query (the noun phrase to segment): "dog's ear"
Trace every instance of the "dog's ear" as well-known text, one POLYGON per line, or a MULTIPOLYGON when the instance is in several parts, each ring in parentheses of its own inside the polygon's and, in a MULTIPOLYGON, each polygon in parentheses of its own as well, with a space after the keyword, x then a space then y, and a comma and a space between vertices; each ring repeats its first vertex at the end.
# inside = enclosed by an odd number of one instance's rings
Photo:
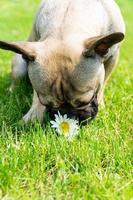
POLYGON ((116 44, 120 42, 124 39, 124 34, 120 32, 116 32, 106 36, 100 36, 91 38, 85 41, 85 50, 83 51, 83 55, 86 57, 90 57, 91 55, 95 53, 101 56, 101 57, 105 56, 108 52, 109 48, 116 44))
POLYGON ((35 43, 37 42, 12 42, 0 41, 0 49, 2 49, 12 51, 19 54, 23 54, 21 55, 26 59, 31 61, 35 60, 36 56, 36 52, 35 43))

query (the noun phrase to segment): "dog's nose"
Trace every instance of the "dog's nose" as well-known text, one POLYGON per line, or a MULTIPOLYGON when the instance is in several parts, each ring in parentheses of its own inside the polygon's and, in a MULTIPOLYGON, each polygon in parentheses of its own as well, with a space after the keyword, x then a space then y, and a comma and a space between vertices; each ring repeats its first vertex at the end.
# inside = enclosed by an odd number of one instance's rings
POLYGON ((85 111, 79 114, 78 117, 80 124, 85 125, 89 122, 95 118, 98 112, 98 107, 96 108, 90 108, 89 111, 85 111))

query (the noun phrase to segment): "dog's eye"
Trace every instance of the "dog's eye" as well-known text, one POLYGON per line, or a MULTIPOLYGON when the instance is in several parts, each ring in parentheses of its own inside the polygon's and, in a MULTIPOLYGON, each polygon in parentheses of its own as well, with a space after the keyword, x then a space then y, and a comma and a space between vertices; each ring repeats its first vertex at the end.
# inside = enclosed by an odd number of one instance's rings
POLYGON ((95 59, 96 55, 95 54, 91 54, 86 57, 88 58, 95 59))

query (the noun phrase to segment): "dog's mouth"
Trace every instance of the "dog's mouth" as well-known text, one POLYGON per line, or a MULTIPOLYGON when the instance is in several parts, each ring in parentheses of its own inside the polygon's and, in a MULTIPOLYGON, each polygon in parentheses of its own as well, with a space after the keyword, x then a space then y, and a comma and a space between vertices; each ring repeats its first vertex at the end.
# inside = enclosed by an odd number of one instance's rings
POLYGON ((47 111, 49 115, 50 119, 54 120, 55 116, 55 114, 58 114, 58 110, 59 111, 61 115, 67 114, 68 117, 71 118, 77 119, 79 122, 79 123, 84 125, 91 121, 91 120, 95 118, 98 112, 98 106, 97 95, 94 95, 90 102, 84 107, 86 108, 81 109, 77 108, 79 109, 74 108, 70 105, 69 104, 65 104, 61 107, 59 109, 55 109, 49 106, 47 106, 47 111))

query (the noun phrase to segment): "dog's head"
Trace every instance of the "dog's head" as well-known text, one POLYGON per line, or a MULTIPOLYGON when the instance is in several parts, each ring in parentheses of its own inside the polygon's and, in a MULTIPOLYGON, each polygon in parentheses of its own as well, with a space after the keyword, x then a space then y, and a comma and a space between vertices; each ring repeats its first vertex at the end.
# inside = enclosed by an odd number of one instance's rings
POLYGON ((49 113, 51 117, 58 111, 63 114, 66 113, 70 116, 75 116, 81 121, 88 119, 94 118, 98 111, 98 103, 97 96, 99 91, 103 86, 105 75, 104 62, 110 48, 117 43, 123 40, 124 36, 122 33, 114 33, 107 36, 100 36, 88 39, 79 47, 76 43, 75 45, 67 44, 58 40, 52 39, 48 39, 44 41, 34 42, 6 42, 0 41, 0 48, 13 51, 19 54, 22 54, 23 58, 27 60, 28 64, 28 72, 33 88, 37 92, 40 103, 46 106, 49 113))

